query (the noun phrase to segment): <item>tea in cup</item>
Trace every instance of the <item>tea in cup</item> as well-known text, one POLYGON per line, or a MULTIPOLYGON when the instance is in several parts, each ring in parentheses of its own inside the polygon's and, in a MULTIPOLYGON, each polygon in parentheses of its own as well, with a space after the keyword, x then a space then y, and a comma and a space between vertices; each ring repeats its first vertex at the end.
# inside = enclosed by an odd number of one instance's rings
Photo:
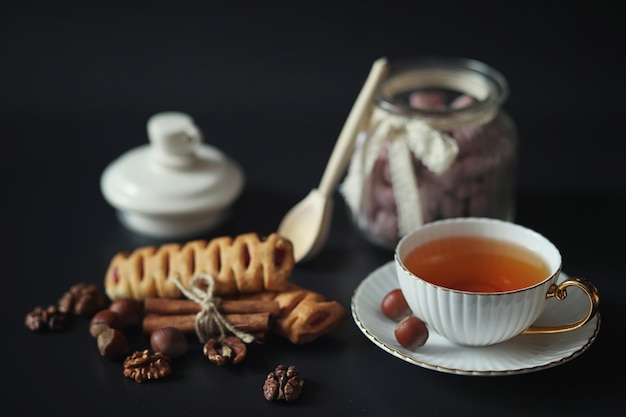
POLYGON ((599 303, 599 295, 596 287, 584 278, 570 277, 558 283, 562 265, 561 254, 554 244, 537 232, 508 221, 484 218, 453 218, 428 223, 406 234, 397 244, 394 257, 399 285, 414 315, 422 319, 431 329, 455 343, 470 346, 484 346, 499 343, 521 334, 554 333, 570 331, 581 327, 595 316, 599 303), (589 300, 589 308, 585 316, 576 322, 549 326, 532 325, 542 314, 547 303, 565 300, 569 286, 575 286, 585 292, 589 300))

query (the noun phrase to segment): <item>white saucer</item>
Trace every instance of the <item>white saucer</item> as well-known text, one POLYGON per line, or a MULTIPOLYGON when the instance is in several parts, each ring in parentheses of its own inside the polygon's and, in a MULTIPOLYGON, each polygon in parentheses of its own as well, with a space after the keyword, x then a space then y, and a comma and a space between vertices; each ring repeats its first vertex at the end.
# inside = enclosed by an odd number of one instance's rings
MULTIPOLYGON (((383 315, 380 309, 380 304, 385 294, 398 287, 393 261, 390 261, 369 274, 355 290, 351 304, 353 319, 365 336, 382 349, 395 356, 410 363, 426 368, 442 372, 467 375, 506 375, 532 372, 560 365, 582 354, 596 339, 600 326, 600 316, 599 312, 589 323, 579 329, 561 334, 522 335, 497 345, 482 347, 468 347, 454 344, 431 330, 427 343, 415 352, 403 348, 396 340, 394 334, 395 322, 383 315)), ((587 307, 586 295, 582 291, 572 290, 565 301, 550 300, 537 324, 561 324, 573 321, 586 313, 587 307)), ((566 275, 562 273, 560 279, 565 279, 566 275)))

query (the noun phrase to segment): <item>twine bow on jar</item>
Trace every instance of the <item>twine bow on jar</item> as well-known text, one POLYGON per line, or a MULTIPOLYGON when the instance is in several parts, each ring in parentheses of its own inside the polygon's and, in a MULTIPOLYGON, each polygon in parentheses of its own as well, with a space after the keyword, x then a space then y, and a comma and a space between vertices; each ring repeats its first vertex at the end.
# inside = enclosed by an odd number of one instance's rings
POLYGON ((388 159, 392 189, 396 198, 398 222, 398 232, 400 236, 423 223, 420 198, 416 185, 417 181, 413 167, 412 155, 419 159, 429 170, 436 174, 442 174, 452 165, 458 153, 458 143, 447 134, 436 129, 423 120, 402 115, 392 114, 382 108, 373 108, 369 131, 373 132, 367 141, 361 141, 355 149, 347 174, 341 189, 350 210, 357 211, 361 204, 363 196, 363 183, 373 170, 376 160, 387 143, 388 159))
POLYGON ((213 295, 214 289, 214 278, 207 274, 198 274, 192 278, 189 284, 189 288, 185 288, 180 279, 176 277, 173 282, 186 297, 200 305, 201 309, 196 315, 195 320, 195 327, 196 333, 201 342, 205 342, 218 332, 220 335, 220 341, 224 338, 228 330, 247 344, 254 340, 254 336, 233 326, 218 310, 220 299, 213 295), (200 285, 207 286, 204 290, 200 285))

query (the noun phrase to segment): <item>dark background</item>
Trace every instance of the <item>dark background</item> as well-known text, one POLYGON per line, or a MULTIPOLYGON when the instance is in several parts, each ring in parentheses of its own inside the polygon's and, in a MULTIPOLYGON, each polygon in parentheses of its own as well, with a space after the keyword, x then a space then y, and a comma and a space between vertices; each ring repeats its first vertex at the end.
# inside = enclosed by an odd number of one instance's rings
MULTIPOLYGON (((624 132, 623 18, 614 2, 356 2, 197 2, 173 2, 67 5, 58 2, 4 6, 0 16, 0 158, 4 249, 2 259, 7 302, 1 307, 9 329, 1 352, 10 368, 4 379, 11 388, 1 395, 23 415, 97 415, 101 414, 204 415, 228 407, 239 416, 247 413, 397 415, 411 411, 422 414, 581 414, 623 407, 623 315, 626 188, 623 174, 624 132), (205 134, 205 140, 238 160, 246 173, 246 188, 234 208, 232 221, 209 235, 274 231, 284 213, 318 183, 329 154, 373 61, 384 55, 391 59, 425 55, 458 56, 480 60, 501 71, 509 81, 510 96, 504 106, 516 121, 521 138, 517 220, 551 237, 563 253, 565 272, 590 278, 599 286, 602 299, 602 329, 596 343, 576 361, 542 372, 510 377, 480 378, 446 375, 413 366, 391 357, 370 343, 348 319, 339 331, 311 345, 297 348, 281 341, 268 342, 244 369, 205 375, 206 362, 190 360, 173 382, 139 387, 121 377, 120 365, 101 359, 86 332, 87 323, 81 321, 65 335, 33 335, 23 327, 23 315, 36 305, 52 303, 76 282, 101 283, 109 261, 116 252, 155 242, 129 234, 117 223, 113 210, 100 195, 99 178, 104 168, 126 150, 146 143, 145 121, 156 112, 175 109, 190 114, 205 134), (255 392, 277 361, 293 361, 307 372, 307 397, 293 408, 267 403, 255 392)), ((349 305, 352 292, 367 273, 391 258, 388 252, 372 247, 352 230, 338 194, 329 244, 316 260, 297 267, 293 280, 349 305)))
MULTIPOLYGON (((610 192, 625 189, 614 173, 619 164, 623 135, 618 129, 623 107, 623 23, 616 7, 608 2, 495 2, 377 2, 345 1, 323 6, 315 2, 260 2, 252 6, 242 6, 240 2, 207 2, 201 7, 186 1, 119 6, 71 6, 55 5, 13 7, 2 12, 2 109, 6 119, 20 125, 2 123, 9 134, 42 141, 47 158, 70 151, 63 143, 79 137, 77 152, 86 160, 100 149, 113 157, 130 145, 145 141, 144 122, 153 113, 169 109, 185 111, 196 117, 214 143, 228 149, 251 137, 247 154, 258 156, 257 150, 271 149, 282 156, 281 164, 274 164, 274 170, 302 167, 302 147, 321 149, 328 152, 373 60, 381 56, 396 58, 425 55, 461 56, 481 60, 501 71, 509 79, 511 94, 506 106, 518 123, 523 142, 522 163, 520 182, 522 189, 603 191, 610 192), (50 118, 47 138, 30 131, 38 117, 50 118), (98 142, 93 134, 111 128, 110 141, 98 142), (303 141, 303 134, 318 138, 314 143, 303 141), (74 116, 62 124, 59 113, 74 116)), ((322 163, 314 161, 311 168, 320 171, 322 163)))

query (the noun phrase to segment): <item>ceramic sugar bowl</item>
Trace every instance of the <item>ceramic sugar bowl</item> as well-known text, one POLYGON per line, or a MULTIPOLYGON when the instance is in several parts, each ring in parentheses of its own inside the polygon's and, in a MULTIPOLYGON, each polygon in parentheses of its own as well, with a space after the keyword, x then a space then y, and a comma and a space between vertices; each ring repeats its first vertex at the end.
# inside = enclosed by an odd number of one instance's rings
POLYGON ((106 200, 116 209, 121 223, 130 230, 144 236, 166 239, 175 239, 199 234, 218 226, 228 215, 229 208, 242 192, 244 184, 244 175, 240 166, 221 151, 204 143, 202 133, 189 115, 178 112, 164 112, 153 115, 147 122, 149 143, 127 151, 105 168, 101 177, 101 190, 106 200))

